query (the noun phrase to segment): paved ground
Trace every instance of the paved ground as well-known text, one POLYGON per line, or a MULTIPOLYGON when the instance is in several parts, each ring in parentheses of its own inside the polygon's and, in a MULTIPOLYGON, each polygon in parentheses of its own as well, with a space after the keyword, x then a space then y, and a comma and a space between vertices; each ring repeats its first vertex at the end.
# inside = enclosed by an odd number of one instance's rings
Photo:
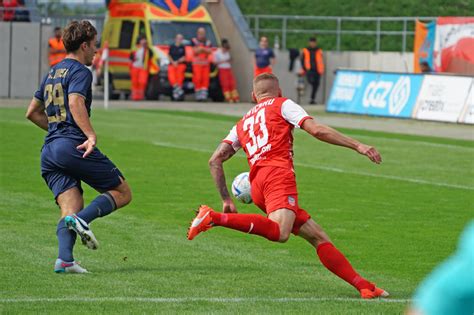
MULTIPOLYGON (((458 124, 384 118, 352 115, 325 113, 323 106, 304 106, 308 112, 316 117, 318 121, 334 127, 340 127, 407 134, 421 135, 470 140, 474 141, 474 127, 469 125, 462 125, 458 124)), ((205 112, 239 116, 243 115, 252 105, 247 103, 232 104, 218 103, 175 102, 163 101, 146 101, 142 102, 126 101, 111 101, 109 105, 110 109, 134 108, 190 111, 205 112)), ((0 107, 27 107, 29 100, 21 99, 0 99, 0 107)), ((103 100, 95 100, 92 105, 97 108, 103 108, 103 100)))

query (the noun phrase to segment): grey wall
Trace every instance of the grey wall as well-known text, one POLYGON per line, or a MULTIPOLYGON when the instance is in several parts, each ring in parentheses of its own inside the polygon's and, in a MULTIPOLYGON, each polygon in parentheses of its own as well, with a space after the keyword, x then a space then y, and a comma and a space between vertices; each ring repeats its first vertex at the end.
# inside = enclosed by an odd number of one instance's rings
POLYGON ((48 59, 48 39, 52 34, 52 26, 43 26, 38 23, 1 23, 0 25, 0 64, 0 97, 21 98, 30 98, 38 87, 41 79, 47 72, 49 68, 48 59))
POLYGON ((11 23, 0 23, 0 44, 1 42, 0 49, 0 97, 9 97, 10 81, 10 50, 11 44, 10 40, 11 30, 11 23))
MULTIPOLYGON (((229 40, 231 46, 232 66, 233 72, 236 78, 238 92, 239 92, 241 101, 250 101, 250 93, 252 85, 253 75, 253 51, 251 50, 257 43, 251 43, 245 35, 240 29, 242 25, 236 25, 237 20, 233 18, 233 16, 228 7, 224 1, 206 3, 206 7, 214 22, 221 38, 225 38, 229 40)), ((239 13, 233 12, 234 15, 239 13)))
POLYGON ((12 64, 10 80, 10 97, 25 97, 32 96, 35 90, 38 86, 38 82, 40 67, 40 24, 34 23, 12 23, 11 66, 12 64))
POLYGON ((41 34, 40 32, 41 37, 40 48, 40 61, 39 82, 40 82, 49 70, 50 69, 48 57, 49 46, 48 44, 49 38, 53 35, 54 31, 54 27, 51 25, 43 25, 41 28, 41 34))

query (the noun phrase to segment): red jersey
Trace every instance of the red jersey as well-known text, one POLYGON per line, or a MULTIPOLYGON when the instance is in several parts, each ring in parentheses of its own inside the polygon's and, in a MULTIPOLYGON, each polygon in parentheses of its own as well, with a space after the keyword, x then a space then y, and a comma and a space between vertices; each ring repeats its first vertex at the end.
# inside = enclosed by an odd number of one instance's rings
POLYGON ((294 127, 299 128, 304 121, 311 118, 301 106, 286 98, 279 97, 264 99, 249 111, 243 117, 232 129, 229 134, 223 141, 232 145, 235 151, 241 148, 245 151, 248 161, 250 167, 251 177, 257 168, 263 166, 275 166, 293 170, 293 131, 294 127))

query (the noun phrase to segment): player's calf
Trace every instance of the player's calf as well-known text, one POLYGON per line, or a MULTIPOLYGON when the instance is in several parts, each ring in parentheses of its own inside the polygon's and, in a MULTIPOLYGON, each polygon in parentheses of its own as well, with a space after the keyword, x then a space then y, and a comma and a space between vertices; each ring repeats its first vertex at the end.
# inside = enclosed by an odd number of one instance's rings
POLYGON ((317 249, 319 245, 327 242, 331 242, 330 238, 329 237, 321 227, 314 220, 310 219, 304 224, 301 227, 298 234, 300 236, 306 240, 316 249, 317 249))

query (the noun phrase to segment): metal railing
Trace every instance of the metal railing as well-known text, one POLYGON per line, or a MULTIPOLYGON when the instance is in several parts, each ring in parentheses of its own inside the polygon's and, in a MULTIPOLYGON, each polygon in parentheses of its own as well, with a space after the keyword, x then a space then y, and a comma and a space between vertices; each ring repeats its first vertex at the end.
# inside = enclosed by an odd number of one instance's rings
MULTIPOLYGON (((281 48, 285 50, 288 46, 288 37, 291 36, 305 35, 309 37, 313 35, 332 36, 335 41, 332 49, 338 51, 342 51, 342 42, 344 37, 357 36, 362 36, 374 39, 374 45, 372 48, 360 46, 358 50, 372 50, 378 52, 382 50, 381 44, 383 36, 397 37, 401 38, 397 51, 406 52, 408 40, 412 40, 414 35, 414 24, 417 19, 424 21, 431 21, 436 19, 436 17, 352 17, 330 16, 295 16, 273 15, 245 15, 244 17, 248 24, 251 32, 257 40, 262 34, 279 36, 281 40, 281 48), (313 24, 317 27, 306 27, 313 24), (302 23, 306 28, 301 27, 302 23), (387 30, 387 26, 392 29, 387 30)), ((95 25, 100 35, 103 28, 105 18, 105 14, 89 14, 85 15, 51 15, 41 18, 41 23, 64 27, 70 20, 77 19, 86 19, 91 21, 95 25)))
POLYGON ((436 19, 436 17, 358 17, 326 16, 296 16, 274 15, 246 15, 245 17, 254 36, 258 39, 261 34, 273 34, 281 36, 281 47, 286 50, 288 35, 295 34, 320 35, 332 35, 336 37, 335 50, 341 51, 341 40, 344 35, 357 35, 375 37, 375 52, 381 51, 381 40, 382 36, 398 36, 402 38, 400 50, 404 53, 407 49, 407 39, 414 35, 414 29, 408 29, 408 23, 414 23, 417 19, 425 21, 431 21, 436 19), (324 22, 330 27, 318 28, 299 28, 289 26, 289 23, 300 24, 320 24, 324 22), (368 26, 362 28, 354 29, 353 25, 356 23, 366 24, 371 23, 375 23, 375 29, 368 29, 368 26), (384 30, 384 24, 392 23, 391 28, 393 28, 393 24, 400 24, 400 29, 396 30, 384 30), (344 29, 344 22, 353 26, 344 29), (274 24, 280 24, 281 27, 276 28, 274 24), (270 25, 270 28, 264 25, 270 25))

